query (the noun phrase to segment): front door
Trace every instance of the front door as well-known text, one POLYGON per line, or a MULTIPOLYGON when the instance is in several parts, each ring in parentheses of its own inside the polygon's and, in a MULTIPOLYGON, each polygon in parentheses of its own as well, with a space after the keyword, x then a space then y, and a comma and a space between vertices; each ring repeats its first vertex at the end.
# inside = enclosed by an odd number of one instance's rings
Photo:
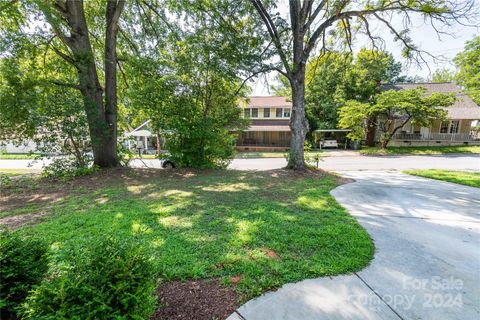
POLYGON ((422 139, 428 139, 430 131, 430 128, 426 127, 421 127, 420 132, 422 139))

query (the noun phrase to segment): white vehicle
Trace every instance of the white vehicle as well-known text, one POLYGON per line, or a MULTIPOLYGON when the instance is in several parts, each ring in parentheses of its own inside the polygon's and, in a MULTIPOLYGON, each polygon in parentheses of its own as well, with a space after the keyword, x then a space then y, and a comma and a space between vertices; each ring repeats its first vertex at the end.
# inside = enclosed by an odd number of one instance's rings
POLYGON ((320 146, 322 148, 338 148, 338 144, 337 140, 322 140, 320 146))

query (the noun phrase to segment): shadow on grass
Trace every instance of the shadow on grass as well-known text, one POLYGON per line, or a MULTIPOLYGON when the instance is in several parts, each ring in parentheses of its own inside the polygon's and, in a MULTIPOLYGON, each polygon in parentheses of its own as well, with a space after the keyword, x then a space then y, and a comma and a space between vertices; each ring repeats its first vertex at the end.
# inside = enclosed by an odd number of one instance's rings
POLYGON ((229 283, 232 276, 241 277, 236 287, 243 299, 249 299, 269 289, 276 288, 286 283, 314 277, 357 271, 366 266, 373 256, 373 244, 367 233, 328 193, 337 185, 332 176, 319 173, 297 174, 282 170, 262 172, 245 172, 221 170, 210 170, 202 172, 177 171, 171 172, 147 170, 128 172, 106 186, 94 181, 90 192, 72 193, 60 204, 51 204, 52 215, 43 223, 19 230, 25 234, 44 238, 63 250, 73 246, 80 246, 112 233, 118 235, 137 238, 148 248, 157 268, 158 276, 164 280, 222 277, 224 283, 229 283))

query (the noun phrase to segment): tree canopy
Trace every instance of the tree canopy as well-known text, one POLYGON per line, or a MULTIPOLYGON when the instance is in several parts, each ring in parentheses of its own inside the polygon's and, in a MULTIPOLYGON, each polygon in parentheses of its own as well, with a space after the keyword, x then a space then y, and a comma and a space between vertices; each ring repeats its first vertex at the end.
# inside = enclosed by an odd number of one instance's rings
POLYGON ((348 137, 353 140, 362 140, 366 133, 367 127, 366 119, 374 119, 374 125, 380 133, 380 141, 383 148, 387 147, 393 135, 407 123, 418 126, 430 126, 434 120, 443 120, 446 116, 446 111, 442 108, 452 105, 455 101, 455 96, 452 94, 434 93, 426 96, 426 89, 422 87, 414 89, 397 91, 393 90, 384 91, 376 96, 374 102, 368 103, 363 103, 357 100, 348 100, 344 106, 339 109, 339 127, 352 130, 348 137))
POLYGON ((464 50, 455 57, 455 64, 457 65, 458 71, 456 78, 458 84, 464 87, 467 93, 476 103, 480 105, 480 36, 476 36, 471 40, 467 42, 464 50))
MULTIPOLYGON (((134 0, 83 1, 71 0, 33 1, 7 1, 0 6, 0 48, 2 52, 0 67, 0 136, 15 139, 33 137, 46 128, 42 123, 64 123, 62 137, 73 133, 68 125, 73 119, 81 125, 75 131, 78 141, 88 140, 85 145, 93 151, 94 163, 104 167, 115 166, 119 163, 116 152, 119 129, 127 129, 149 118, 155 119, 156 126, 170 133, 191 131, 200 134, 195 128, 218 133, 223 139, 211 137, 231 151, 233 136, 225 133, 241 127, 240 120, 232 108, 246 93, 245 88, 247 81, 258 74, 274 70, 284 76, 290 88, 293 106, 290 126, 292 130, 290 168, 305 169, 303 146, 309 125, 321 127, 337 121, 331 111, 338 107, 338 102, 354 98, 367 102, 376 88, 377 80, 393 81, 398 71, 397 63, 379 49, 382 39, 376 35, 372 24, 374 20, 392 33, 395 40, 404 47, 404 56, 420 62, 427 53, 416 46, 409 33, 413 15, 419 15, 436 28, 461 23, 469 23, 474 0, 444 2, 440 0, 358 1, 328 1, 318 0, 290 1, 286 18, 275 1, 251 0, 244 5, 232 0, 134 0), (356 34, 365 34, 371 41, 371 48, 358 54, 351 71, 343 72, 342 58, 352 52, 356 34), (313 71, 319 65, 328 66, 320 75, 313 71), (312 82, 313 91, 305 90, 307 82, 312 82), (80 132, 86 128, 88 136, 80 132), (222 112, 228 121, 221 119, 222 112)), ((198 138, 194 144, 182 138, 171 139, 184 144, 179 150, 197 149, 190 154, 200 155, 212 151, 198 138)), ((460 78, 464 86, 475 95, 475 70, 466 65, 460 78)), ((464 53, 457 61, 471 61, 470 54, 464 53)), ((199 161, 186 161, 187 166, 199 161)))
POLYGON ((356 40, 355 34, 363 32, 371 41, 372 47, 377 48, 381 45, 383 40, 372 26, 374 20, 393 34, 394 40, 402 45, 404 57, 425 63, 425 52, 415 45, 409 30, 413 23, 412 16, 419 15, 439 33, 446 33, 440 28, 460 23, 468 24, 473 15, 474 0, 462 1, 401 0, 397 1, 332 1, 324 0, 314 1, 306 0, 302 1, 290 0, 288 17, 283 17, 274 1, 249 0, 263 22, 264 28, 270 39, 266 44, 266 49, 271 48, 277 57, 269 66, 286 77, 291 87, 293 105, 290 126, 292 130, 289 163, 289 168, 305 170, 304 151, 304 142, 308 129, 305 108, 305 80, 306 66, 309 59, 316 52, 320 54, 335 50, 341 43, 343 48, 352 51, 353 44, 356 40))
MULTIPOLYGON (((306 71, 305 106, 310 131, 318 129, 336 128, 338 120, 338 109, 346 100, 355 99, 365 103, 381 91, 381 83, 394 83, 405 80, 405 76, 400 76, 402 67, 400 63, 396 61, 390 53, 384 51, 370 50, 363 47, 355 56, 351 53, 331 52, 312 58, 307 65, 306 71)), ((279 77, 280 84, 273 88, 279 94, 289 94, 289 87, 283 76, 279 77)))

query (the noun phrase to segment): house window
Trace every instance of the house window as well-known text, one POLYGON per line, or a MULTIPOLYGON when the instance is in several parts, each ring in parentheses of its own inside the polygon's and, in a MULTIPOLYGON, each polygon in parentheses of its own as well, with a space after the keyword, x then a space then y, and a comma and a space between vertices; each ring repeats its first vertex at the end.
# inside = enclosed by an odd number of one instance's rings
POLYGON ((245 108, 244 111, 244 116, 245 118, 249 118, 250 116, 250 110, 252 109, 248 108, 245 108))
POLYGON ((281 118, 282 116, 282 108, 276 108, 276 116, 277 118, 281 118))
POLYGON ((258 118, 258 108, 252 108, 251 111, 251 117, 254 118, 258 118))
POLYGON ((443 121, 441 124, 440 129, 440 133, 448 133, 449 123, 449 121, 443 121))
POLYGON ((270 108, 264 108, 264 110, 263 114, 264 118, 269 118, 270 116, 270 108))
POLYGON ((283 111, 283 117, 288 118, 290 117, 290 108, 284 108, 283 111))
POLYGON ((453 134, 454 134, 458 133, 459 129, 459 121, 457 120, 453 121, 451 121, 450 124, 450 128, 449 132, 453 134))

